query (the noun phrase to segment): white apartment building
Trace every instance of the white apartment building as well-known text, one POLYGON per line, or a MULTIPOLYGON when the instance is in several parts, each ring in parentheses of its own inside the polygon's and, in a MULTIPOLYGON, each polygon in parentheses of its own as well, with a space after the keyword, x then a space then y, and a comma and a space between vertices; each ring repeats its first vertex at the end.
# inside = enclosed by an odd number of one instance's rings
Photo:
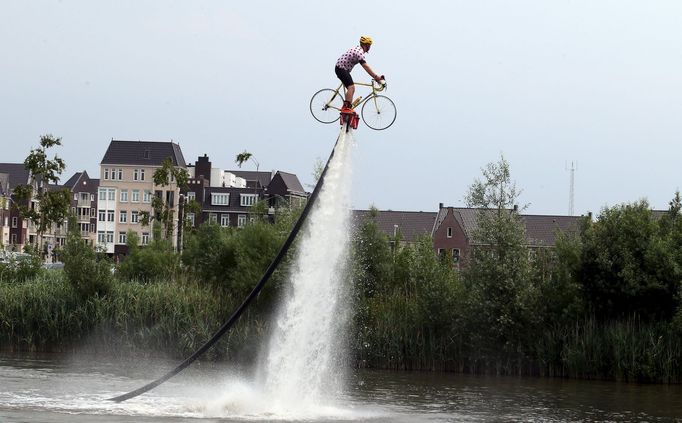
POLYGON ((173 166, 187 168, 179 144, 171 142, 137 141, 126 141, 112 140, 100 165, 100 176, 97 206, 97 245, 102 247, 110 254, 125 254, 127 250, 126 243, 129 230, 137 233, 140 243, 144 245, 150 242, 152 235, 151 224, 145 227, 141 223, 143 212, 152 214, 152 196, 158 196, 169 205, 174 217, 174 226, 172 238, 173 246, 177 241, 177 229, 179 188, 174 180, 169 181, 168 185, 158 186, 153 183, 153 176, 167 158, 171 159, 173 166))

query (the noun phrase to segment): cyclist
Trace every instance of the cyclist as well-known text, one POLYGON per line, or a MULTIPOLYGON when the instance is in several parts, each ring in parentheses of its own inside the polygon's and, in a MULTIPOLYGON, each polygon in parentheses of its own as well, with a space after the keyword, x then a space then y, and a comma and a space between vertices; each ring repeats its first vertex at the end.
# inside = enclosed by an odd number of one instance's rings
POLYGON ((350 73, 355 65, 359 63, 373 79, 379 82, 385 77, 377 75, 369 66, 366 62, 364 56, 369 51, 373 41, 369 36, 361 36, 359 40, 360 44, 350 49, 346 52, 336 61, 335 72, 337 76, 341 81, 346 89, 346 94, 341 113, 352 113, 352 104, 355 88, 353 80, 350 73))

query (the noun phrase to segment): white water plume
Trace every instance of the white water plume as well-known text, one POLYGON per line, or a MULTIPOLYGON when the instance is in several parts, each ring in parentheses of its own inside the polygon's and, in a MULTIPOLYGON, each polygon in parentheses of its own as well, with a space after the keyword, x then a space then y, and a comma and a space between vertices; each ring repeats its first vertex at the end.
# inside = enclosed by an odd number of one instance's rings
POLYGON ((351 153, 354 142, 351 132, 342 131, 335 152, 325 176, 322 188, 304 227, 290 278, 290 287, 276 321, 264 366, 264 386, 272 401, 283 407, 305 406, 325 398, 334 397, 343 390, 344 366, 340 361, 344 358, 345 325, 348 314, 347 287, 347 267, 350 233, 349 225, 350 217, 351 153))

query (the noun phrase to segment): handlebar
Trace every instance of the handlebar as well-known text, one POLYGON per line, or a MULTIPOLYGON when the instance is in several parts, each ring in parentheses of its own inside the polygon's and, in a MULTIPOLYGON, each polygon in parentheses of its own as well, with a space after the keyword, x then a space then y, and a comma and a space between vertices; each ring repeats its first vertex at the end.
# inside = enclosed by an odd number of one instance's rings
POLYGON ((373 88, 377 91, 382 91, 385 89, 387 89, 387 84, 383 75, 382 75, 380 79, 380 81, 375 81, 377 80, 372 79, 372 85, 374 86, 375 82, 377 84, 377 88, 373 88))

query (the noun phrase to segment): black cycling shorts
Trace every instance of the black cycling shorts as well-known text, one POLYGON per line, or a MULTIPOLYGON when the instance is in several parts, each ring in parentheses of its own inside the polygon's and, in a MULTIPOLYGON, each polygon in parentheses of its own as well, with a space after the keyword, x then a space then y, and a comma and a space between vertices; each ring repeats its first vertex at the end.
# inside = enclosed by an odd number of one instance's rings
POLYGON ((344 86, 346 88, 354 84, 353 80, 351 76, 350 72, 337 66, 335 66, 335 72, 337 76, 341 81, 344 86))

